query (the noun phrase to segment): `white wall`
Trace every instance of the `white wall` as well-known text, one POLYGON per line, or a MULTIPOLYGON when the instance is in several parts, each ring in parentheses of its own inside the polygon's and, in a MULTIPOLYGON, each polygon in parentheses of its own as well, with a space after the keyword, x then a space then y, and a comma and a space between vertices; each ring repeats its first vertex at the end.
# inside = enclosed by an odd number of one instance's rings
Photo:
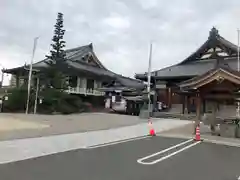
MULTIPOLYGON (((83 77, 78 77, 78 82, 77 80, 78 84, 78 87, 82 88, 86 88, 87 86, 87 79, 83 77)), ((102 83, 101 81, 94 80, 94 89, 100 88, 102 83)))

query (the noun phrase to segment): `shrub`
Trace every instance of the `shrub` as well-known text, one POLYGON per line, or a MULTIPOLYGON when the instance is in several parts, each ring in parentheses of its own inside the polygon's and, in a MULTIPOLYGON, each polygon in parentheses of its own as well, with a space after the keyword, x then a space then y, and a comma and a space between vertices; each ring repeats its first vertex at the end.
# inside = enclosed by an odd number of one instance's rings
POLYGON ((53 89, 46 89, 40 93, 40 97, 43 99, 41 104, 38 105, 38 112, 43 113, 56 113, 68 114, 86 111, 87 108, 86 107, 79 96, 71 95, 65 92, 59 90, 53 89))
MULTIPOLYGON (((49 88, 39 92, 39 97, 38 101, 39 102, 40 97, 42 99, 42 103, 40 104, 38 103, 37 110, 38 113, 50 114, 57 113, 68 114, 89 111, 90 109, 90 105, 82 102, 81 98, 75 95, 71 95, 65 92, 55 89, 51 89, 49 88)), ((3 108, 4 112, 24 112, 26 108, 27 96, 27 88, 21 87, 23 88, 14 88, 8 91, 8 100, 4 101, 4 105, 3 108)), ((34 103, 35 99, 35 91, 33 90, 32 89, 30 93, 29 112, 33 112, 34 103)))
MULTIPOLYGON (((21 88, 14 88, 9 90, 7 96, 8 96, 8 100, 5 100, 4 103, 4 111, 7 112, 20 112, 25 111, 26 107, 27 97, 27 92, 28 94, 27 88, 23 87, 21 88)), ((30 96, 29 109, 33 106, 34 102, 33 98, 34 96, 33 90, 32 92, 31 90, 30 96)))

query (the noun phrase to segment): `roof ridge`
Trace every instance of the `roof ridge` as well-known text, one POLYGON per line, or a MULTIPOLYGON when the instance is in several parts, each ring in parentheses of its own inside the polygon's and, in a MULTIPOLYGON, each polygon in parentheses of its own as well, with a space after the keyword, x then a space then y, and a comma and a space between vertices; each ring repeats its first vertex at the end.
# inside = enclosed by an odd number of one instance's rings
POLYGON ((132 78, 125 76, 124 76, 120 74, 115 73, 109 70, 106 70, 114 74, 115 75, 116 75, 120 77, 128 79, 133 80, 140 82, 143 82, 141 80, 132 78))
POLYGON ((204 51, 207 47, 208 48, 209 43, 214 42, 212 41, 216 41, 221 44, 222 44, 228 48, 230 49, 234 49, 235 52, 237 48, 237 46, 235 44, 229 41, 224 38, 219 34, 217 29, 214 26, 209 33, 209 36, 207 40, 196 50, 186 58, 184 60, 177 64, 178 65, 183 64, 190 61, 191 58, 196 58, 200 54, 202 54, 198 52, 200 51, 204 51))
POLYGON ((218 39, 219 37, 219 39, 228 43, 233 46, 237 49, 237 45, 228 40, 223 37, 219 35, 218 39))
POLYGON ((69 52, 73 51, 78 50, 85 47, 90 47, 91 49, 92 50, 93 50, 93 46, 91 42, 90 44, 79 46, 74 48, 66 49, 65 52, 69 52))

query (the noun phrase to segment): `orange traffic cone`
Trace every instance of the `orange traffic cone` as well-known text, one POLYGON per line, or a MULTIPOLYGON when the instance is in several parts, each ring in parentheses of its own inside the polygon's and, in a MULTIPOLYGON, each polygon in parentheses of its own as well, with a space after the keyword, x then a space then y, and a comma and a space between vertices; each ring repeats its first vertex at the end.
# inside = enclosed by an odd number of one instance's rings
POLYGON ((200 135, 200 128, 201 127, 197 126, 196 129, 195 141, 200 141, 201 140, 200 135))
POLYGON ((156 134, 151 121, 149 120, 148 124, 150 129, 149 132, 149 136, 156 136, 156 134))

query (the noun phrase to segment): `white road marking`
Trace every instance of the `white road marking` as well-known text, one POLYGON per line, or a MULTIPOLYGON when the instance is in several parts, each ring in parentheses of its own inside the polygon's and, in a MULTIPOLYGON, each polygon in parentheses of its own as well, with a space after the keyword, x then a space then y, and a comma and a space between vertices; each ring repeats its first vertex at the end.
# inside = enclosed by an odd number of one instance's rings
POLYGON ((147 159, 161 154, 173 149, 188 143, 194 140, 191 139, 186 141, 185 141, 176 145, 172 146, 168 148, 158 152, 142 158, 137 160, 137 162, 141 162, 147 159))
POLYGON ((150 155, 137 160, 138 163, 146 165, 152 165, 164 160, 171 157, 172 156, 173 156, 183 151, 200 143, 201 141, 196 142, 185 147, 168 155, 156 160, 149 162, 142 162, 145 160, 150 158, 161 154, 171 150, 188 143, 194 140, 191 140, 193 139, 186 141, 171 147, 163 150, 161 151, 150 155))
POLYGON ((149 136, 146 136, 142 137, 138 137, 129 139, 123 140, 112 142, 102 144, 98 145, 90 146, 86 147, 86 149, 93 149, 101 147, 111 146, 112 145, 119 144, 132 141, 139 140, 143 139, 150 138, 149 136))

